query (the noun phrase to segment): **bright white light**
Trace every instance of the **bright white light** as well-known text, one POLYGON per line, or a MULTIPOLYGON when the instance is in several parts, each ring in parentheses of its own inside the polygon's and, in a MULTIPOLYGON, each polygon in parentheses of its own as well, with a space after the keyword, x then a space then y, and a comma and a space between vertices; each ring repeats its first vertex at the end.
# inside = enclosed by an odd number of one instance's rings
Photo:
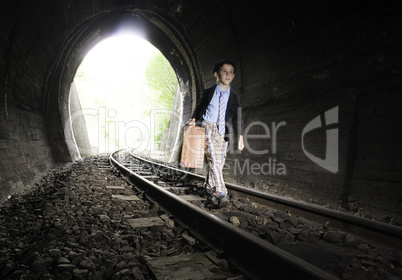
POLYGON ((131 80, 136 79, 130 74, 137 74, 139 78, 144 78, 143 71, 148 60, 155 54, 159 52, 155 47, 148 42, 138 37, 126 35, 122 36, 117 36, 106 39, 94 47, 87 55, 81 66, 86 73, 90 73, 93 78, 110 80, 118 82, 124 81, 127 76, 131 80))
POLYGON ((117 128, 135 122, 148 122, 143 119, 144 112, 147 102, 147 94, 149 90, 146 85, 145 69, 148 62, 153 56, 159 52, 155 47, 145 40, 132 35, 119 35, 104 40, 97 44, 86 56, 77 72, 77 75, 74 81, 78 92, 83 112, 98 112, 98 116, 94 117, 93 114, 85 116, 89 136, 92 147, 97 147, 97 152, 109 152, 120 147, 125 143, 110 143, 112 138, 119 139, 119 135, 114 135, 122 132, 116 132, 117 128), (108 134, 110 139, 108 143, 103 143, 101 139, 104 134, 108 134))

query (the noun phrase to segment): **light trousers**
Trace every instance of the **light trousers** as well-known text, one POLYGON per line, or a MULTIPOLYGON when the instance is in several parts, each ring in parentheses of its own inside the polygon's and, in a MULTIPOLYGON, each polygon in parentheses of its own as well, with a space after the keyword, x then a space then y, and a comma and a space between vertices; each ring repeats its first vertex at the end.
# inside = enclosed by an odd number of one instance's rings
POLYGON ((208 169, 207 168, 208 173, 206 179, 207 186, 209 186, 217 197, 228 194, 227 189, 225 185, 222 173, 226 158, 228 142, 224 140, 224 135, 220 135, 216 123, 212 123, 204 120, 202 125, 206 130, 206 143, 205 154, 207 159, 208 169))

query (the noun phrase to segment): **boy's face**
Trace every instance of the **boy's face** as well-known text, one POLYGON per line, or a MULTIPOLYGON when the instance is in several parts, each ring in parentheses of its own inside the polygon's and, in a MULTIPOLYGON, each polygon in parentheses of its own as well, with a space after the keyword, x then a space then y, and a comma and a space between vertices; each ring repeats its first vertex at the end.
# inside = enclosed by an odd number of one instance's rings
POLYGON ((235 75, 234 72, 234 68, 233 66, 228 64, 224 64, 219 70, 219 72, 215 72, 214 75, 217 80, 219 78, 221 84, 226 85, 230 85, 230 84, 233 80, 235 75))

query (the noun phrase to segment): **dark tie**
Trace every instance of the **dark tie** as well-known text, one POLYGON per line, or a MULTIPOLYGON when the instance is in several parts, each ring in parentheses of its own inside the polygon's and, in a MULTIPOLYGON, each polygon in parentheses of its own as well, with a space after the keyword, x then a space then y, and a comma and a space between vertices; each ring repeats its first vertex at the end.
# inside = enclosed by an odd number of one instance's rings
POLYGON ((223 92, 220 93, 219 102, 219 111, 218 122, 219 134, 222 135, 225 133, 225 107, 224 96, 223 92))

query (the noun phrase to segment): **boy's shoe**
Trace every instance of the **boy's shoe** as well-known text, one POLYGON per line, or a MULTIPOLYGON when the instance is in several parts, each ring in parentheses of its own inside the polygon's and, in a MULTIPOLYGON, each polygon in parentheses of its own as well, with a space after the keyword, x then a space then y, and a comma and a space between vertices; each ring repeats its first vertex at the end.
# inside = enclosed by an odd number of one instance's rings
POLYGON ((209 188, 205 187, 206 199, 207 199, 206 204, 208 205, 217 206, 218 204, 218 199, 214 194, 211 188, 209 188))
POLYGON ((223 195, 219 197, 218 198, 219 207, 222 208, 227 207, 229 204, 229 200, 227 196, 225 195, 223 195))

